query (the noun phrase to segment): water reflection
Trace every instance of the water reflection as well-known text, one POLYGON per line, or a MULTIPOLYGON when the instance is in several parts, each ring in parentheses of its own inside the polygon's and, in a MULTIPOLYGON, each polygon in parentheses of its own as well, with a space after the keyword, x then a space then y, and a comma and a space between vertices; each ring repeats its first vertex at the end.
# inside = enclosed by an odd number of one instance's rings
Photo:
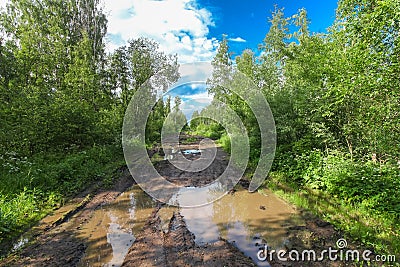
MULTIPOLYGON (((179 208, 165 205, 158 211, 164 232, 168 230, 168 225, 174 211, 180 210, 186 222, 187 227, 195 236, 196 243, 200 245, 217 241, 221 238, 228 240, 260 266, 269 266, 268 262, 260 262, 257 258, 257 251, 266 244, 275 249, 281 249, 286 241, 287 225, 301 224, 299 217, 293 208, 270 192, 265 195, 258 193, 250 193, 246 190, 240 189, 232 194, 228 194, 213 203, 195 208, 179 208)), ((80 266, 120 266, 124 258, 135 239, 135 235, 142 230, 145 222, 150 216, 155 203, 136 185, 135 187, 121 195, 111 204, 97 210, 91 219, 81 230, 81 236, 89 240, 85 258, 81 261, 80 266)), ((207 191, 211 194, 219 192, 207 191)), ((177 197, 177 202, 181 198, 177 197)))
POLYGON ((85 256, 81 261, 79 266, 118 266, 122 265, 124 259, 130 247, 133 243, 135 239, 135 235, 143 228, 145 221, 150 215, 154 204, 153 200, 146 195, 137 185, 130 190, 122 194, 113 202, 95 211, 92 217, 89 221, 80 231, 80 236, 86 240, 88 244, 85 256))
POLYGON ((237 248, 253 259, 260 266, 269 266, 268 262, 260 262, 257 258, 257 253, 259 249, 264 243, 276 249, 282 248, 285 242, 288 223, 301 223, 299 218, 296 212, 293 208, 270 192, 266 196, 259 193, 250 193, 242 188, 233 194, 229 194, 218 200, 208 205, 194 208, 182 208, 181 213, 184 217, 190 231, 194 233, 198 244, 202 244, 217 241, 219 237, 223 238, 234 244, 237 248))
POLYGON ((196 154, 202 153, 201 152, 201 151, 197 149, 188 149, 181 152, 185 155, 196 154))

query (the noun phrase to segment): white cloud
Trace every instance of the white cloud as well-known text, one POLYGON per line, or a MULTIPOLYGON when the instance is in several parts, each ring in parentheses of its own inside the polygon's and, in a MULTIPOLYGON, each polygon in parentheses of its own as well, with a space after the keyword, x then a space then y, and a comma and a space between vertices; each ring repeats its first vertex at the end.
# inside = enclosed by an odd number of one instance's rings
POLYGON ((213 95, 208 93, 209 92, 203 92, 205 93, 201 93, 194 95, 192 95, 189 97, 199 103, 211 104, 209 103, 211 103, 213 99, 213 95))
POLYGON ((210 62, 200 62, 202 63, 196 62, 198 63, 186 64, 181 64, 179 68, 179 72, 181 76, 177 83, 174 85, 176 86, 184 84, 189 82, 191 83, 195 81, 198 82, 206 82, 208 78, 210 78, 213 70, 210 62))
POLYGON ((0 10, 3 8, 5 8, 7 3, 8 3, 8 0, 0 0, 0 10))
POLYGON ((180 106, 180 110, 184 113, 187 119, 191 118, 194 111, 196 110, 200 112, 200 111, 212 103, 212 96, 205 96, 207 97, 201 96, 204 94, 197 94, 199 95, 194 95, 190 96, 190 99, 183 100, 180 106))
MULTIPOLYGON (((108 41, 107 48, 111 51, 125 43, 130 39, 142 37, 147 37, 153 39, 159 43, 162 51, 173 54, 178 54, 178 59, 180 63, 188 63, 200 61, 211 61, 215 54, 218 43, 217 38, 208 38, 209 28, 215 26, 212 15, 208 10, 199 6, 195 0, 120 0, 116 1, 108 0, 104 0, 104 10, 108 17, 108 41)), ((5 6, 8 0, 0 0, 0 9, 5 6)))
MULTIPOLYGON (((168 53, 178 54, 178 58, 181 63, 201 61, 210 61, 215 54, 218 43, 217 38, 208 38, 209 28, 214 26, 212 15, 207 9, 199 7, 195 0, 163 0, 159 1, 141 0, 121 0, 117 1, 105 0, 105 11, 109 14, 108 33, 112 36, 117 36, 124 41, 134 38, 145 37, 151 38, 160 43, 160 49, 168 53)), ((107 49, 113 50, 121 44, 111 37, 107 49)))
POLYGON ((234 42, 248 42, 246 40, 240 37, 235 37, 237 38, 230 38, 227 40, 234 42))

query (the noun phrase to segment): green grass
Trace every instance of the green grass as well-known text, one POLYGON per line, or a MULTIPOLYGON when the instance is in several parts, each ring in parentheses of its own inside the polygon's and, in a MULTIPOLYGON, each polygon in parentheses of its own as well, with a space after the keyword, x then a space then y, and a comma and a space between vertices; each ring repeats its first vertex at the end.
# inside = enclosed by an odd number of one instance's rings
POLYGON ((209 138, 215 140, 219 139, 223 133, 224 131, 223 127, 219 124, 217 123, 213 123, 209 125, 207 125, 201 124, 196 127, 196 129, 192 130, 191 133, 197 135, 209 138))
POLYGON ((101 181, 103 185, 111 185, 117 168, 124 165, 121 149, 114 146, 97 146, 80 151, 72 150, 62 153, 38 154, 31 158, 21 157, 14 153, 9 153, 0 157, 0 163, 2 167, 0 171, 0 248, 0 254, 4 254, 10 242, 36 223, 49 212, 63 204, 69 198, 75 195, 93 183, 101 181))
POLYGON ((274 171, 270 176, 264 185, 269 188, 278 195, 295 205, 309 211, 323 219, 333 224, 336 228, 341 230, 352 239, 361 242, 365 247, 372 248, 377 253, 396 255, 396 259, 400 259, 400 223, 398 219, 398 215, 386 212, 381 212, 377 211, 366 204, 367 200, 360 202, 351 202, 343 198, 333 196, 329 193, 319 189, 311 188, 306 185, 300 186, 289 179, 285 173, 274 171))

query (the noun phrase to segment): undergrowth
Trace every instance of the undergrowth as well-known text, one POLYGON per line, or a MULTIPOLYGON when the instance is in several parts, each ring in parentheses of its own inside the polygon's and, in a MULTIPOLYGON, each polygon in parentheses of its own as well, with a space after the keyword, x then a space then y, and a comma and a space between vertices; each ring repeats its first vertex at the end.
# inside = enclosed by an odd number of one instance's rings
POLYGON ((0 255, 6 253, 11 241, 13 240, 43 217, 50 211, 60 206, 69 198, 95 182, 101 181, 106 185, 112 183, 113 175, 116 169, 124 164, 120 149, 112 146, 97 146, 80 151, 72 150, 64 153, 38 154, 31 158, 22 157, 15 153, 6 153, 0 157, 0 163, 2 167, 0 171, 0 248, 0 255))
POLYGON ((396 163, 388 162, 375 162, 371 160, 356 160, 339 151, 324 152, 319 150, 314 150, 308 153, 297 154, 283 153, 277 153, 272 173, 265 184, 278 194, 298 206, 311 211, 332 224, 356 240, 380 253, 390 253, 400 257, 400 170, 396 163))

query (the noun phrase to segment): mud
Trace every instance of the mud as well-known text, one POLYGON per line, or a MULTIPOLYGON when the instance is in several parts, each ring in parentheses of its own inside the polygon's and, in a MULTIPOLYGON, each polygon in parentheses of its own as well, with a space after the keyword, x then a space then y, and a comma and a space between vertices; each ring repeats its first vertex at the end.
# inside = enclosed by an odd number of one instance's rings
POLYGON ((111 189, 105 190, 96 186, 89 189, 70 201, 67 205, 51 214, 44 219, 34 228, 25 234, 29 240, 27 245, 0 262, 0 266, 76 266, 84 255, 87 247, 86 240, 79 237, 79 232, 82 226, 89 221, 92 215, 96 209, 113 201, 119 195, 128 188, 133 185, 133 180, 126 169, 122 169, 120 175, 121 177, 111 189), (85 202, 84 198, 90 198, 90 201, 85 202), (79 205, 84 201, 84 205, 79 205))
MULTIPOLYGON (((336 241, 344 236, 332 226, 306 212, 298 210, 277 197, 271 192, 265 189, 264 193, 249 193, 246 189, 248 182, 244 180, 224 197, 208 205, 195 208, 179 208, 161 204, 154 201, 136 186, 128 170, 125 168, 120 170, 120 178, 111 189, 102 189, 102 184, 97 184, 83 192, 63 207, 46 217, 35 227, 21 238, 26 244, 8 257, 0 262, 0 266, 352 266, 351 262, 332 262, 325 260, 317 262, 281 262, 275 256, 263 261, 257 259, 258 252, 267 246, 272 249, 297 250, 313 249, 319 251, 336 246, 336 241)), ((168 180, 181 186, 201 186, 212 183, 225 169, 230 157, 218 147, 215 161, 206 169, 199 172, 185 172, 176 168, 166 160, 158 160, 155 164, 156 169, 168 180)), ((183 153, 188 159, 197 160, 201 156, 197 153, 199 137, 192 142, 182 142, 181 151, 192 150, 193 153, 183 153)), ((149 151, 149 155, 163 157, 164 152, 159 147, 149 151)))
MULTIPOLYGON (((204 170, 196 172, 192 172, 184 171, 178 168, 173 165, 167 160, 163 160, 155 163, 155 167, 159 173, 169 181, 176 184, 180 186, 189 187, 193 186, 198 187, 204 186, 211 183, 216 179, 224 172, 229 161, 229 155, 220 148, 218 148, 216 155, 214 160, 210 166, 204 170)), ((195 141, 188 143, 180 144, 180 150, 184 156, 186 158, 193 161, 196 160, 200 160, 201 153, 185 153, 185 151, 199 151, 199 146, 195 141)))
POLYGON ((170 220, 167 231, 163 231, 161 227, 161 220, 158 214, 159 209, 157 209, 152 216, 146 225, 143 231, 129 251, 122 266, 128 267, 129 266, 256 266, 254 263, 235 247, 225 240, 221 240, 205 245, 200 246, 195 244, 195 236, 188 230, 185 222, 182 216, 179 212, 175 212, 170 220))

